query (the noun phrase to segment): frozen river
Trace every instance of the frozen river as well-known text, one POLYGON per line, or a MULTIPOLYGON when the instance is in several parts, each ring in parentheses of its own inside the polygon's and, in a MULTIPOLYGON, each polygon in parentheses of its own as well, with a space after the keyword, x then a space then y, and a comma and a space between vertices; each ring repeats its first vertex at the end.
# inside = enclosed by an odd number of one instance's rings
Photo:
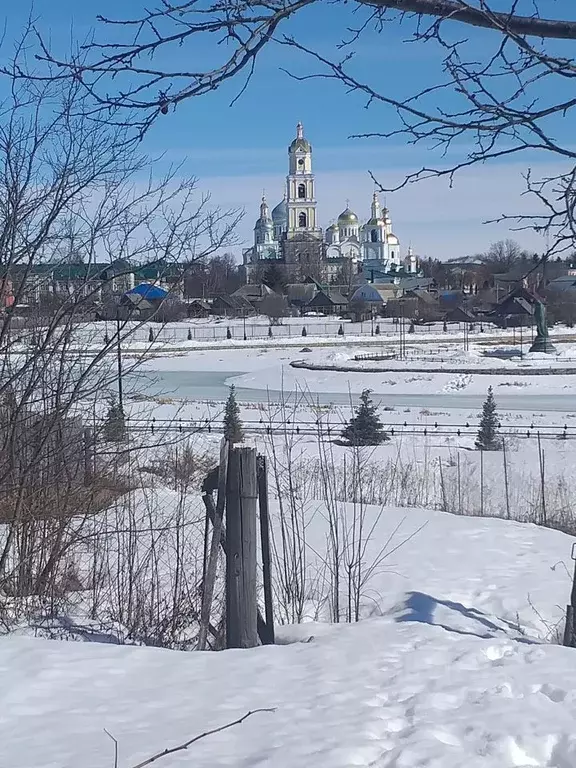
MULTIPOLYGON (((133 390, 143 394, 169 397, 191 401, 224 401, 228 394, 227 381, 242 374, 236 371, 214 371, 164 370, 131 375, 127 391, 133 390)), ((480 409, 485 396, 459 393, 431 393, 424 391, 420 394, 385 393, 387 395, 374 395, 375 400, 384 399, 387 405, 398 407, 458 409, 480 409)), ((573 394, 498 395, 499 409, 535 412, 543 411, 566 412, 576 411, 576 399, 573 394)), ((260 388, 250 388, 243 386, 236 389, 237 399, 241 402, 255 403, 268 401, 275 402, 294 397, 294 391, 264 390, 260 388)), ((351 402, 348 393, 331 393, 313 392, 308 395, 312 401, 324 404, 347 405, 351 402)))

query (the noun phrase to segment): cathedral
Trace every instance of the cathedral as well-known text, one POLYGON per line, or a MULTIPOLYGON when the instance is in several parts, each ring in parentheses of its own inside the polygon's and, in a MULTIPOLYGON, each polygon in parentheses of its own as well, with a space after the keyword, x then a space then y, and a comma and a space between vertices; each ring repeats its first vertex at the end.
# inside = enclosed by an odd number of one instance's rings
POLYGON ((298 123, 295 137, 288 149, 289 165, 284 198, 271 212, 264 196, 260 206, 260 216, 254 226, 254 245, 243 251, 243 261, 249 278, 262 267, 274 263, 281 265, 291 277, 336 280, 344 274, 352 275, 376 271, 380 274, 417 273, 417 260, 410 247, 404 259, 401 254, 400 242, 392 230, 392 224, 388 208, 382 208, 377 193, 373 194, 370 216, 363 224, 348 205, 335 222, 323 232, 318 223, 316 204, 315 179, 312 166, 312 146, 305 137, 302 124, 298 123))

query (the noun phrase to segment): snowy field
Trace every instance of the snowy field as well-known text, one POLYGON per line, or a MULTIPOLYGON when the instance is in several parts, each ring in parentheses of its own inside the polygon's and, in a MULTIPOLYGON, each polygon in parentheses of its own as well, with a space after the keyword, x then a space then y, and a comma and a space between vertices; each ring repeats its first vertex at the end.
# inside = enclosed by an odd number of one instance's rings
POLYGON ((281 646, 216 653, 190 653, 87 643, 61 643, 14 636, 0 639, 1 688, 0 749, 2 764, 15 768, 114 768, 114 744, 106 731, 118 742, 120 768, 131 768, 157 753, 262 707, 276 710, 255 714, 241 724, 193 744, 188 750, 158 759, 157 766, 210 768, 267 766, 271 768, 377 766, 384 768, 572 768, 576 763, 576 675, 573 651, 550 644, 561 628, 562 609, 570 591, 570 538, 560 533, 502 521, 461 518, 420 510, 386 509, 381 517, 379 541, 373 543, 373 556, 392 532, 399 529, 387 547, 390 553, 374 575, 363 602, 371 615, 356 625, 307 624, 279 629, 281 646))
MULTIPOLYGON (((567 338, 556 357, 526 356, 523 361, 484 358, 475 343, 467 353, 443 341, 411 339, 411 359, 401 365, 429 363, 429 373, 302 370, 289 365, 296 360, 342 366, 368 348, 347 338, 338 349, 303 351, 304 338, 289 349, 263 345, 238 350, 218 341, 215 348, 180 350, 160 341, 142 363, 142 375, 128 375, 124 394, 130 424, 156 424, 154 433, 143 430, 137 439, 152 446, 129 461, 168 464, 168 453, 188 444, 203 461, 217 457, 220 432, 179 433, 178 425, 190 419, 219 423, 230 382, 236 385, 248 437, 269 459, 277 645, 250 650, 197 653, 112 644, 125 627, 144 627, 152 614, 161 633, 172 602, 184 595, 185 620, 178 637, 193 640, 201 574, 203 507, 197 488, 187 492, 152 473, 141 488, 83 525, 66 554, 66 568, 76 579, 76 593, 56 604, 63 613, 63 636, 86 642, 56 642, 33 636, 46 633, 45 623, 26 619, 0 640, 0 765, 19 768, 141 768, 149 758, 258 709, 269 709, 154 762, 159 768, 192 765, 202 768, 351 768, 576 768, 576 651, 559 647, 572 578, 572 536, 522 521, 538 520, 574 532, 573 439, 576 434, 575 375, 530 376, 524 366, 570 365, 576 348, 567 338), (352 475, 353 454, 335 440, 363 388, 371 388, 391 441, 362 453, 359 475, 352 475), (508 449, 484 455, 473 449, 479 408, 490 384, 493 388, 508 449), (90 615, 116 623, 117 634, 91 632, 90 615), (460 375, 432 368, 475 366, 478 372, 460 375), (518 375, 486 373, 487 367, 517 369, 518 375), (131 573, 138 573, 137 591, 128 605, 131 573), (330 538, 335 523, 339 528, 337 559, 330 538), (362 487, 362 501, 350 504, 356 482, 362 487), (283 570, 295 551, 298 570, 283 570), (72 619, 82 626, 73 632, 66 628, 72 619), (544 467, 546 495, 541 494, 544 467)), ((507 352, 504 337, 493 348, 507 352)))

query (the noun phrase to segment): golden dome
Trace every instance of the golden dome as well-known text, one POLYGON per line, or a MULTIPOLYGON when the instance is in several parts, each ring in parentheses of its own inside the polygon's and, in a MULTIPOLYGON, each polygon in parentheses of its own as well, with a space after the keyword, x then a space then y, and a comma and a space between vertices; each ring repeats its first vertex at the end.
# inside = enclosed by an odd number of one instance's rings
POLYGON ((358 224, 358 218, 356 214, 347 207, 338 217, 338 225, 354 224, 358 224))

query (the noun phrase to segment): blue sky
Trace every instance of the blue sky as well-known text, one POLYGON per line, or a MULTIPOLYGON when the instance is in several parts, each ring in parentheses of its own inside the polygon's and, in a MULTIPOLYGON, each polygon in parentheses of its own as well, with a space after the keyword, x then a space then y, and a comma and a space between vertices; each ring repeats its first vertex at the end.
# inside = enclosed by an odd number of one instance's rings
MULTIPOLYGON (((313 144, 319 210, 322 226, 327 226, 349 202, 361 218, 368 215, 373 186, 368 174, 370 169, 385 186, 398 183, 407 173, 434 159, 426 149, 407 146, 403 139, 375 140, 351 140, 348 136, 389 125, 392 118, 384 109, 364 109, 364 99, 346 94, 340 85, 326 80, 297 82, 280 70, 286 66, 297 72, 310 71, 311 65, 291 49, 276 45, 263 53, 246 93, 231 107, 230 103, 243 83, 234 82, 214 94, 181 104, 176 111, 159 120, 146 138, 144 149, 152 154, 165 153, 166 160, 185 163, 186 172, 199 176, 202 189, 210 191, 215 204, 246 207, 247 215, 239 233, 247 245, 263 188, 272 205, 281 198, 287 164, 287 146, 294 134, 296 121, 303 120, 306 135, 313 144)), ((531 211, 535 207, 523 195, 522 173, 528 164, 544 175, 561 168, 548 156, 472 168, 457 177, 451 190, 445 180, 431 180, 389 195, 387 199, 396 231, 404 247, 412 244, 417 253, 445 259, 485 250, 491 242, 510 235, 525 247, 541 251, 543 239, 530 232, 512 233, 502 225, 483 225, 484 221, 501 214, 531 211)), ((437 79, 439 57, 433 47, 406 43, 410 28, 389 24, 381 35, 367 34, 353 64, 359 79, 369 79, 394 96, 409 92, 437 79)), ((143 7, 157 4, 154 0, 36 0, 32 12, 44 34, 56 48, 68 48, 71 32, 78 38, 88 35, 98 13, 115 17, 137 16, 143 7)), ((307 10, 285 30, 324 51, 332 51, 344 27, 358 22, 350 13, 350 5, 326 4, 307 10)), ((30 6, 15 4, 3 12, 8 23, 2 54, 25 22, 30 6)), ((189 67, 191 52, 179 48, 171 53, 171 64, 183 56, 189 67)), ((193 51, 198 61, 214 53, 201 45, 193 51)), ((569 6, 570 0, 558 0, 554 5, 555 16, 569 6)), ((569 126, 559 122, 554 128, 558 135, 567 135, 569 126)), ((483 33, 474 33, 477 46, 487 43, 483 33)))

